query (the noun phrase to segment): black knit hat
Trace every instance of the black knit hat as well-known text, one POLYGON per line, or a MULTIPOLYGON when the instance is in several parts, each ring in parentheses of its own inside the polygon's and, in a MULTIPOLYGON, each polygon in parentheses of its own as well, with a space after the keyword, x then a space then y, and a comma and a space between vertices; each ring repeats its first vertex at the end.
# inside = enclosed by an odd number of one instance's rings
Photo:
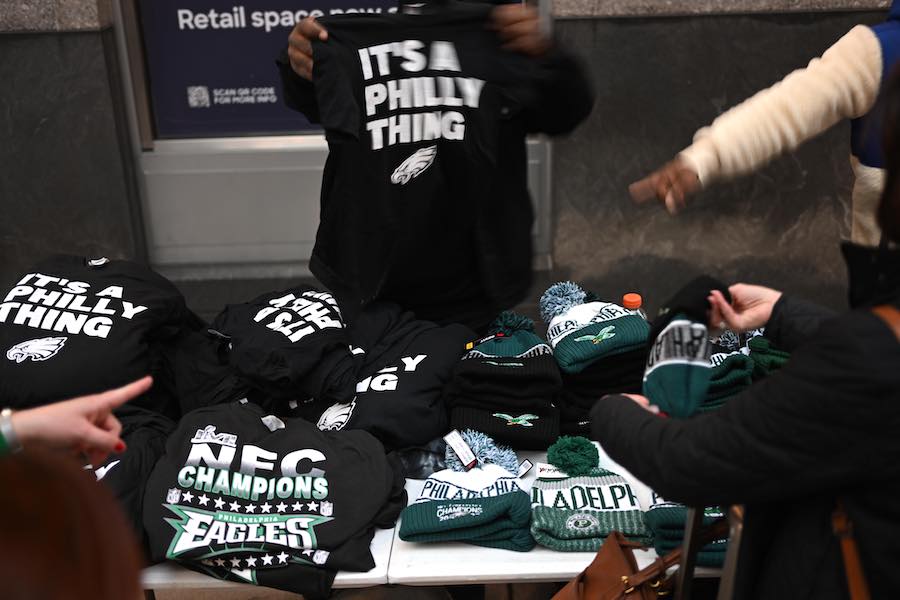
POLYGON ((458 406, 451 411, 451 427, 457 429, 473 429, 484 433, 501 443, 507 444, 516 449, 535 450, 544 450, 559 437, 560 429, 559 410, 553 406, 546 408, 539 414, 525 410, 478 408, 466 406, 458 406))
POLYGON ((559 414, 553 402, 561 390, 560 372, 549 346, 533 332, 533 321, 509 311, 501 314, 493 324, 490 336, 468 345, 468 351, 458 365, 448 392, 448 400, 452 408, 450 425, 457 428, 470 428, 487 433, 499 441, 524 449, 544 449, 559 436, 559 414))

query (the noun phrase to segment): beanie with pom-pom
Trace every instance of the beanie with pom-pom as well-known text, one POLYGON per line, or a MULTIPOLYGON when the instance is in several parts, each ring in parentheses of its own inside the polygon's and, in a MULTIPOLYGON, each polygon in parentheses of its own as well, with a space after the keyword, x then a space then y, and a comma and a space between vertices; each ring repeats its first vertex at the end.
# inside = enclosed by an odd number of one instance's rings
POLYGON ((599 467, 599 451, 587 438, 564 436, 548 449, 548 461, 560 470, 552 473, 539 470, 532 489, 532 517, 531 532, 537 543, 558 551, 594 552, 599 549, 607 535, 613 531, 620 531, 629 540, 644 544, 651 542, 643 520, 640 503, 630 484, 624 477, 599 467))
MULTIPOLYGON (((498 445, 490 436, 475 430, 466 429, 460 431, 460 435, 475 455, 476 466, 482 468, 490 464, 498 465, 509 472, 518 472, 518 459, 514 451, 506 446, 498 445)), ((447 468, 456 471, 464 472, 468 470, 459 459, 452 447, 448 443, 445 453, 445 463, 447 468)))
POLYGON ((518 449, 545 449, 559 434, 559 415, 554 403, 562 388, 560 372, 549 345, 534 333, 532 319, 507 311, 499 315, 492 325, 488 337, 468 345, 467 352, 459 362, 446 392, 447 401, 451 408, 451 427, 459 429, 470 428, 487 434, 500 442, 507 443, 518 449))
POLYGON ((539 304, 542 317, 548 325, 547 337, 560 368, 566 373, 578 373, 597 361, 645 347, 650 327, 641 316, 617 304, 598 300, 586 301, 594 297, 572 282, 561 282, 551 286, 541 297, 539 304))

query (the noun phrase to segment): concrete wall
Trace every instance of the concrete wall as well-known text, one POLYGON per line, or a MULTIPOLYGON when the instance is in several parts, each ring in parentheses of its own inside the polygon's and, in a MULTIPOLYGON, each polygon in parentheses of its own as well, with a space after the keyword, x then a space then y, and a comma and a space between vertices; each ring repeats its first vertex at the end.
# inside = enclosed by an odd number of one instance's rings
POLYGON ((113 38, 108 19, 108 5, 91 0, 8 1, 0 12, 0 127, 0 283, 6 283, 16 273, 49 254, 62 252, 142 259, 145 253, 131 154, 128 143, 113 38))
POLYGON ((584 59, 596 85, 597 101, 590 119, 570 137, 559 141, 554 148, 555 263, 561 275, 582 281, 599 292, 613 297, 632 288, 642 291, 652 307, 664 300, 693 274, 708 273, 729 282, 739 280, 762 283, 815 298, 838 308, 844 304, 845 274, 838 241, 849 233, 848 203, 852 180, 849 165, 849 126, 844 123, 756 174, 728 184, 715 186, 695 199, 677 218, 670 217, 659 205, 637 206, 631 202, 626 186, 670 159, 691 141, 694 131, 728 109, 818 55, 854 25, 881 21, 883 12, 828 12, 755 16, 727 15, 666 18, 582 18, 557 21, 555 31, 560 40, 584 59))

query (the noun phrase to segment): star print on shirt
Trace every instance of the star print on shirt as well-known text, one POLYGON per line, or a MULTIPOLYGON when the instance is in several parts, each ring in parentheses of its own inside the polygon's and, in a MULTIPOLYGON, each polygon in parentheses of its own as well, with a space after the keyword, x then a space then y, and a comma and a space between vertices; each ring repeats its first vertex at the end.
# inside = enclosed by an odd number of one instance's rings
POLYGON ((230 558, 231 566, 237 569, 240 565, 240 559, 238 558, 232 558, 231 560, 230 558))
POLYGON ((319 505, 319 503, 313 501, 313 502, 306 503, 307 506, 310 511, 314 511, 318 509, 319 505))
POLYGON ((283 513, 287 509, 287 505, 286 504, 282 502, 277 505, 276 508, 279 513, 283 513))
POLYGON ((217 559, 213 562, 215 562, 216 566, 220 567, 224 567, 226 562, 225 560, 221 559, 217 559))
POLYGON ((268 554, 267 554, 262 557, 263 565, 271 565, 274 558, 274 557, 268 554))
POLYGON ((251 557, 246 559, 246 564, 248 568, 252 567, 256 567, 257 558, 255 557, 251 557))
POLYGON ((260 505, 261 512, 264 513, 270 513, 272 506, 267 502, 262 505, 260 505))
POLYGON ((246 513, 255 513, 256 505, 252 504, 248 504, 250 505, 245 506, 245 509, 246 513))
POLYGON ((194 496, 192 493, 188 492, 184 492, 182 495, 182 499, 186 502, 190 503, 192 500, 194 496))
POLYGON ((290 556, 283 552, 276 557, 279 559, 279 564, 285 563, 286 565, 288 557, 290 556))
POLYGON ((299 512, 303 510, 303 504, 298 502, 296 502, 292 505, 292 509, 297 512, 299 512))
POLYGON ((198 496, 198 501, 201 506, 205 506, 209 503, 209 499, 205 494, 199 497, 198 496))
POLYGON ((233 502, 229 504, 230 510, 234 512, 239 511, 240 507, 240 506, 237 502, 233 502))
POLYGON ((214 503, 216 508, 217 509, 221 509, 224 507, 225 503, 221 498, 216 498, 214 503))

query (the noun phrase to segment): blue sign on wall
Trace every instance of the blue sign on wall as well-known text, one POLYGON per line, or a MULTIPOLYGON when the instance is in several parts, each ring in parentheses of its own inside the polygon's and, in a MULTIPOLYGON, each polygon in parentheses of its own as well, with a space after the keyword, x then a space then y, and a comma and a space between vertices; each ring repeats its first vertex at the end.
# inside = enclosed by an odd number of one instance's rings
POLYGON ((216 0, 138 0, 156 133, 157 138, 211 137, 293 133, 319 130, 300 114, 285 107, 275 59, 287 44, 287 38, 295 23, 305 17, 358 12, 394 12, 397 0, 327 0, 327 5, 313 0, 246 0, 245 4, 216 0))

